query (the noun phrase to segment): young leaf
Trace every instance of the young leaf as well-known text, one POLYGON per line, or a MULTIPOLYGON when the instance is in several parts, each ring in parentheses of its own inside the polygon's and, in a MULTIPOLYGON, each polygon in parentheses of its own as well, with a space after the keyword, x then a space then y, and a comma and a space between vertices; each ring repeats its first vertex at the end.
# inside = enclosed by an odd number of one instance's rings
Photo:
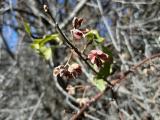
POLYGON ((56 41, 60 44, 62 44, 62 42, 59 37, 59 34, 50 34, 52 35, 47 35, 45 36, 40 44, 44 44, 48 42, 54 40, 52 41, 56 41))
POLYGON ((103 64, 103 66, 99 71, 97 75, 97 78, 105 78, 110 75, 111 71, 111 67, 113 66, 111 66, 113 62, 112 53, 109 49, 108 51, 108 48, 104 46, 102 46, 102 48, 103 52, 104 52, 109 55, 109 59, 103 64))
POLYGON ((99 36, 96 40, 96 42, 101 43, 105 42, 104 41, 104 38, 99 36))
POLYGON ((95 85, 97 88, 98 89, 102 92, 105 90, 107 83, 102 79, 95 79, 92 81, 93 85, 95 85))
POLYGON ((96 30, 93 30, 89 31, 89 32, 85 34, 85 37, 88 39, 86 40, 91 40, 95 39, 96 35, 95 37, 95 34, 98 34, 96 30))
POLYGON ((111 63, 105 62, 104 65, 99 71, 97 75, 97 78, 106 78, 109 74, 110 76, 111 63))
POLYGON ((32 49, 39 50, 40 47, 39 44, 35 43, 32 43, 31 46, 32 49))
POLYGON ((31 32, 29 24, 25 21, 24 22, 24 27, 26 32, 30 35, 31 35, 31 32))
POLYGON ((50 34, 52 35, 47 35, 43 37, 45 38, 35 39, 34 40, 32 44, 31 45, 32 50, 33 49, 47 60, 49 60, 52 56, 52 48, 54 48, 54 46, 52 47, 47 47, 44 45, 48 42, 54 40, 52 41, 57 41, 60 45, 62 42, 60 39, 58 34, 50 34))
POLYGON ((89 40, 94 40, 99 43, 100 43, 104 42, 104 38, 103 37, 99 37, 101 36, 99 35, 97 30, 93 30, 89 31, 89 32, 85 34, 86 39, 89 40))
POLYGON ((113 56, 111 51, 105 46, 102 46, 102 51, 109 55, 111 58, 113 56))
POLYGON ((49 60, 52 56, 52 52, 51 48, 48 48, 44 46, 39 49, 41 55, 47 60, 49 60))
POLYGON ((40 44, 43 40, 43 38, 38 38, 40 39, 34 39, 33 43, 35 43, 40 44))

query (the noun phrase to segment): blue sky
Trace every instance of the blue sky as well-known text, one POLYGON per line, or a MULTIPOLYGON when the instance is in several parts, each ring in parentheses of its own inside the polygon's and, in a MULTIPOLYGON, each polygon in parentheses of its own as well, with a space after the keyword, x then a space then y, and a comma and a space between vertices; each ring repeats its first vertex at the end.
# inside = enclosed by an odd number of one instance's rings
MULTIPOLYGON (((10 51, 14 53, 16 52, 17 44, 18 44, 19 36, 17 32, 11 27, 7 25, 3 25, 2 28, 2 33, 5 39, 7 44, 8 44, 10 51)), ((13 24, 15 26, 19 25, 18 24, 18 23, 15 17, 13 12, 9 13, 11 14, 7 14, 2 17, 4 17, 4 21, 8 24, 13 24), (10 19, 7 17, 8 15, 12 17, 10 19)), ((11 0, 12 1, 10 2, 10 0, 7 0, 8 2, 12 3, 12 6, 15 7, 16 5, 16 0, 11 0)))

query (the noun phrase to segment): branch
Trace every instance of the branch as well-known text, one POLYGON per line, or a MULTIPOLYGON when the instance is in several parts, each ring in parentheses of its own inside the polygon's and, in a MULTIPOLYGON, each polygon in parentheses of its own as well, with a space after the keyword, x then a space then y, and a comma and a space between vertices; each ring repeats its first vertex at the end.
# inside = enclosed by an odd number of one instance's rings
MULTIPOLYGON (((66 101, 69 106, 73 109, 79 111, 80 111, 79 108, 78 108, 74 105, 71 103, 73 102, 77 103, 78 104, 76 100, 76 98, 74 98, 74 97, 70 95, 64 90, 63 89, 59 84, 57 79, 58 78, 53 76, 53 80, 54 80, 56 86, 61 93, 66 97, 66 101), (72 102, 71 102, 71 101, 72 101, 72 102)), ((92 116, 92 115, 85 113, 85 116, 93 120, 100 120, 97 118, 92 116)))
POLYGON ((143 64, 148 61, 155 58, 160 57, 160 53, 156 53, 158 54, 155 54, 147 58, 146 58, 139 63, 133 66, 132 69, 135 70, 136 69, 143 64))
MULTIPOLYGON (((112 88, 112 86, 107 86, 104 92, 101 92, 92 97, 91 100, 88 101, 80 110, 80 111, 75 114, 71 119, 72 120, 77 120, 85 111, 87 109, 94 103, 100 99, 103 95, 103 94, 112 88)), ((156 54, 148 58, 146 58, 139 63, 135 65, 129 70, 123 73, 119 73, 121 74, 121 77, 115 80, 113 80, 112 79, 111 84, 114 85, 113 87, 118 83, 125 79, 129 74, 133 72, 133 70, 135 70, 140 66, 146 62, 157 57, 160 57, 160 53, 156 54)))
POLYGON ((122 4, 127 4, 140 5, 149 5, 147 4, 151 5, 155 3, 157 1, 155 0, 154 0, 146 2, 144 1, 136 2, 132 1, 134 2, 130 1, 127 1, 119 0, 113 0, 113 2, 121 3, 122 4))
MULTIPOLYGON (((79 112, 74 115, 71 119, 72 120, 76 120, 83 114, 85 110, 89 108, 92 104, 93 103, 100 99, 101 97, 102 95, 103 97, 104 92, 101 92, 97 94, 90 99, 92 100, 90 100, 81 108, 79 112)), ((105 91, 109 90, 109 87, 107 87, 105 91)))
POLYGON ((57 30, 63 38, 64 42, 66 42, 71 48, 72 49, 77 53, 77 54, 86 64, 93 72, 97 74, 97 71, 90 65, 86 59, 87 58, 84 58, 79 50, 73 45, 62 31, 55 19, 52 15, 47 5, 46 4, 42 5, 44 6, 44 10, 48 15, 54 23, 56 28, 57 28, 57 30))
POLYGON ((116 84, 121 82, 123 80, 128 76, 128 74, 132 73, 134 71, 143 64, 150 60, 155 58, 160 57, 160 53, 156 53, 158 54, 155 54, 151 56, 148 58, 146 58, 141 61, 137 64, 132 67, 131 68, 131 69, 123 73, 119 73, 120 77, 117 79, 111 81, 112 86, 113 85, 117 85, 116 84))

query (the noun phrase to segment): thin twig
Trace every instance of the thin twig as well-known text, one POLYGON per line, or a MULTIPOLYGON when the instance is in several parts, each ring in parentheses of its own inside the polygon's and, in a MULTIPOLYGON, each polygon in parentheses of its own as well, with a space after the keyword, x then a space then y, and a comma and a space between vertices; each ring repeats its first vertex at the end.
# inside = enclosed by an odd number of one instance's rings
POLYGON ((160 57, 160 53, 156 53, 158 54, 155 54, 147 58, 146 58, 139 63, 132 67, 133 71, 134 70, 146 62, 150 60, 155 58, 160 57))
POLYGON ((117 0, 113 0, 111 1, 123 4, 128 4, 141 5, 146 5, 150 4, 150 5, 155 3, 156 1, 157 0, 153 0, 149 2, 142 1, 138 2, 138 1, 133 2, 135 1, 131 2, 133 1, 129 1, 117 0))
POLYGON ((101 6, 101 1, 99 0, 97 0, 97 2, 101 16, 102 16, 102 19, 106 28, 107 28, 108 32, 109 35, 116 50, 119 52, 121 51, 120 46, 117 45, 116 40, 111 29, 111 28, 106 20, 108 18, 105 18, 103 11, 102 4, 101 6))
MULTIPOLYGON (((76 98, 74 98, 73 96, 70 95, 65 90, 63 90, 63 88, 59 84, 57 79, 57 77, 55 77, 53 79, 55 81, 56 86, 60 92, 65 96, 67 101, 66 101, 71 108, 77 110, 77 111, 81 111, 79 110, 80 109, 73 105, 71 102, 72 100, 74 102, 77 103, 76 98)), ((85 116, 93 120, 99 120, 98 118, 94 117, 92 115, 85 113, 85 116), (94 118, 94 119, 93 119, 94 118), (96 118, 96 119, 95 118, 96 118)))
MULTIPOLYGON (((92 104, 93 103, 100 99, 101 97, 102 95, 103 97, 104 92, 101 92, 97 94, 90 99, 92 100, 90 100, 81 108, 79 112, 74 115, 71 119, 72 120, 76 120, 83 114, 85 110, 89 108, 92 104)), ((106 90, 109 88, 108 86, 106 90)))
POLYGON ((55 24, 55 26, 60 34, 63 38, 64 42, 66 42, 71 48, 72 49, 78 54, 78 55, 86 64, 93 72, 97 74, 97 71, 90 65, 86 59, 87 58, 84 58, 79 50, 71 43, 67 37, 62 31, 55 19, 52 15, 47 5, 43 5, 47 7, 44 8, 45 11, 49 16, 55 24))
MULTIPOLYGON (((83 114, 85 110, 89 108, 92 104, 100 99, 103 95, 103 94, 112 88, 111 86, 107 86, 105 91, 103 92, 101 92, 92 97, 91 100, 88 101, 80 110, 80 111, 75 114, 71 119, 72 120, 76 120, 83 114)), ((149 58, 147 58, 143 60, 139 63, 135 65, 129 70, 123 73, 120 74, 123 75, 119 78, 115 80, 112 80, 111 84, 115 86, 115 85, 123 80, 134 70, 135 70, 140 66, 151 59, 153 59, 157 57, 160 57, 160 53, 154 55, 149 58)))
POLYGON ((42 93, 35 107, 28 120, 32 120, 34 115, 36 112, 41 103, 41 101, 44 95, 44 93, 42 93))
POLYGON ((156 53, 158 54, 155 54, 149 57, 150 58, 145 58, 145 59, 141 61, 137 64, 132 67, 130 67, 132 68, 127 71, 123 73, 120 73, 121 77, 120 75, 120 78, 113 80, 111 82, 112 85, 116 85, 116 84, 121 82, 123 80, 128 76, 128 74, 132 73, 134 71, 143 64, 148 61, 155 58, 160 57, 160 53, 156 53))

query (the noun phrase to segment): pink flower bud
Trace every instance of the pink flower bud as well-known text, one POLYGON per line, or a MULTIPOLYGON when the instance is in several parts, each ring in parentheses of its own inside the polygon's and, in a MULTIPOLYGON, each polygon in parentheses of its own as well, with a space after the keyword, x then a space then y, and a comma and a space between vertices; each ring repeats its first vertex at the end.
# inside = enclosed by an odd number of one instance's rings
POLYGON ((75 17, 74 18, 72 21, 72 25, 75 29, 80 27, 83 21, 83 18, 79 18, 75 17))
POLYGON ((74 30, 71 30, 73 37, 77 40, 79 40, 84 37, 84 36, 83 32, 77 29, 72 29, 74 30))
POLYGON ((102 66, 102 62, 109 60, 108 59, 108 55, 104 53, 100 50, 91 50, 89 54, 88 55, 88 59, 90 59, 91 63, 98 65, 97 66, 97 67, 101 67, 102 66))

